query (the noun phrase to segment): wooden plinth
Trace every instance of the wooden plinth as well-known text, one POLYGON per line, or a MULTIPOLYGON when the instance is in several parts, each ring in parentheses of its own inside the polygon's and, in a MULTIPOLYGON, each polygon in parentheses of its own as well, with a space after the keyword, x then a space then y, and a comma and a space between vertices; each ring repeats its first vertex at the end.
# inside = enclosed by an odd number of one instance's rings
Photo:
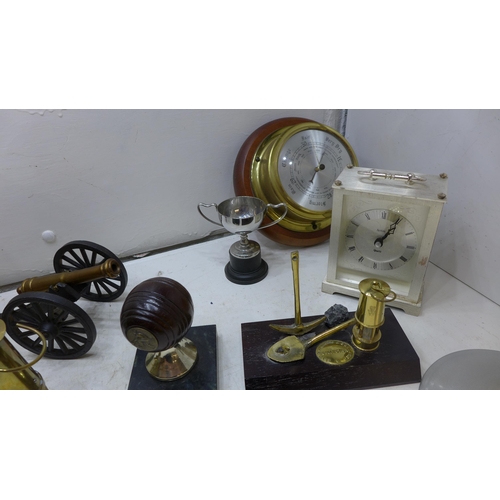
MULTIPOLYGON (((293 324, 293 318, 241 324, 242 336, 245 382, 246 389, 263 389, 365 389, 414 383, 419 383, 421 379, 420 360, 391 310, 386 307, 385 314, 385 322, 381 329, 382 335, 380 347, 372 353, 362 352, 355 348, 355 358, 349 363, 342 366, 333 366, 325 364, 318 359, 315 352, 319 343, 307 349, 303 360, 287 363, 278 363, 269 359, 266 354, 268 349, 285 335, 270 328, 268 324, 293 324)), ((351 343, 351 327, 328 338, 351 343)), ((315 333, 307 334, 302 338, 308 338, 328 328, 321 326, 315 333)), ((302 318, 304 323, 314 320, 320 316, 302 318)))
POLYGON ((185 337, 191 340, 195 345, 198 351, 198 358, 195 365, 189 373, 182 378, 171 381, 161 381, 154 378, 147 372, 145 365, 146 351, 137 350, 128 389, 131 390, 217 390, 216 325, 205 325, 190 328, 185 337))

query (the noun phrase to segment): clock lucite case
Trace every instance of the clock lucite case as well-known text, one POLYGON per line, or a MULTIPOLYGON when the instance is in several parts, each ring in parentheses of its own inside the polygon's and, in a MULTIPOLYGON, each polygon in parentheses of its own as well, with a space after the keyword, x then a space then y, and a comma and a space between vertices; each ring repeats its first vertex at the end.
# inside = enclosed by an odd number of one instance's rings
POLYGON ((327 293, 339 293, 355 297, 359 295, 358 285, 364 278, 376 278, 385 280, 398 297, 390 304, 412 315, 420 315, 424 279, 442 210, 447 194, 447 174, 433 175, 395 171, 378 171, 355 168, 346 168, 335 181, 333 188, 332 220, 327 274, 321 289, 327 293))

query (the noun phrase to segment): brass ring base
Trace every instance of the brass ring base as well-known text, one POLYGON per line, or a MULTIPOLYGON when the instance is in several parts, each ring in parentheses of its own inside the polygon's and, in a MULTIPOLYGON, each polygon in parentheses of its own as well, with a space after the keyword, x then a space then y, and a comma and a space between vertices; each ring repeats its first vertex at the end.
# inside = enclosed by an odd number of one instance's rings
POLYGON ((374 343, 370 343, 370 344, 363 342, 356 338, 356 337, 352 336, 351 339, 353 346, 362 351, 366 352, 370 352, 374 351, 378 349, 380 345, 380 341, 378 341, 374 343))
POLYGON ((196 363, 198 356, 197 349, 194 343, 187 338, 183 338, 173 347, 166 350, 147 354, 145 362, 146 369, 151 376, 162 381, 169 381, 176 380, 183 377, 189 373, 196 363))
MULTIPOLYGON (((357 323, 352 330, 352 342, 355 347, 362 351, 370 352, 378 349, 382 335, 380 328, 378 326, 368 327, 358 320, 358 313, 360 306, 358 304, 358 310, 355 316, 357 323)), ((380 313, 382 314, 382 320, 375 322, 380 325, 384 323, 383 313, 384 309, 381 309, 380 313)), ((363 304, 364 310, 368 310, 366 301, 363 304)), ((361 304, 362 299, 360 299, 361 304)))

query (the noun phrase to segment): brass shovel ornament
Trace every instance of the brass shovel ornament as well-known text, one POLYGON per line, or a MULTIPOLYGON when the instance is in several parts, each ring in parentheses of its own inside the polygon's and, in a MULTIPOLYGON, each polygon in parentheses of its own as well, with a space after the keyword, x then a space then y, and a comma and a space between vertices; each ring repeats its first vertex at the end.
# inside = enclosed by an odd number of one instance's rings
POLYGON ((270 347, 267 353, 268 358, 276 362, 285 363, 296 361, 304 359, 306 350, 313 345, 342 330, 357 323, 356 318, 355 317, 307 340, 298 338, 297 336, 293 335, 283 338, 270 347))
POLYGON ((308 333, 325 321, 325 317, 319 318, 313 321, 304 324, 301 319, 299 275, 299 252, 294 250, 291 254, 291 261, 293 277, 294 298, 295 312, 295 322, 291 325, 270 324, 269 326, 274 329, 283 333, 299 336, 308 333))

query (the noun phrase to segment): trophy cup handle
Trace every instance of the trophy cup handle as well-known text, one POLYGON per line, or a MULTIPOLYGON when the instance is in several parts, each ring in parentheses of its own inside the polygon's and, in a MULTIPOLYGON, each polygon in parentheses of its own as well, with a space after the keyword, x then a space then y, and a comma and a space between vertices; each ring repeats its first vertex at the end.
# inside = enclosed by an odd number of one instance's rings
POLYGON ((261 230, 274 225, 278 223, 286 216, 288 209, 287 205, 284 203, 280 203, 276 205, 270 204, 266 204, 266 211, 269 207, 274 208, 284 207, 284 212, 279 218, 275 220, 271 223, 265 226, 262 226, 257 229, 261 230))
POLYGON ((215 203, 208 204, 204 203, 199 203, 198 206, 198 210, 201 216, 207 220, 208 221, 219 226, 223 227, 223 225, 209 218, 203 214, 200 208, 202 206, 208 208, 213 206, 217 211, 217 204, 215 203))

